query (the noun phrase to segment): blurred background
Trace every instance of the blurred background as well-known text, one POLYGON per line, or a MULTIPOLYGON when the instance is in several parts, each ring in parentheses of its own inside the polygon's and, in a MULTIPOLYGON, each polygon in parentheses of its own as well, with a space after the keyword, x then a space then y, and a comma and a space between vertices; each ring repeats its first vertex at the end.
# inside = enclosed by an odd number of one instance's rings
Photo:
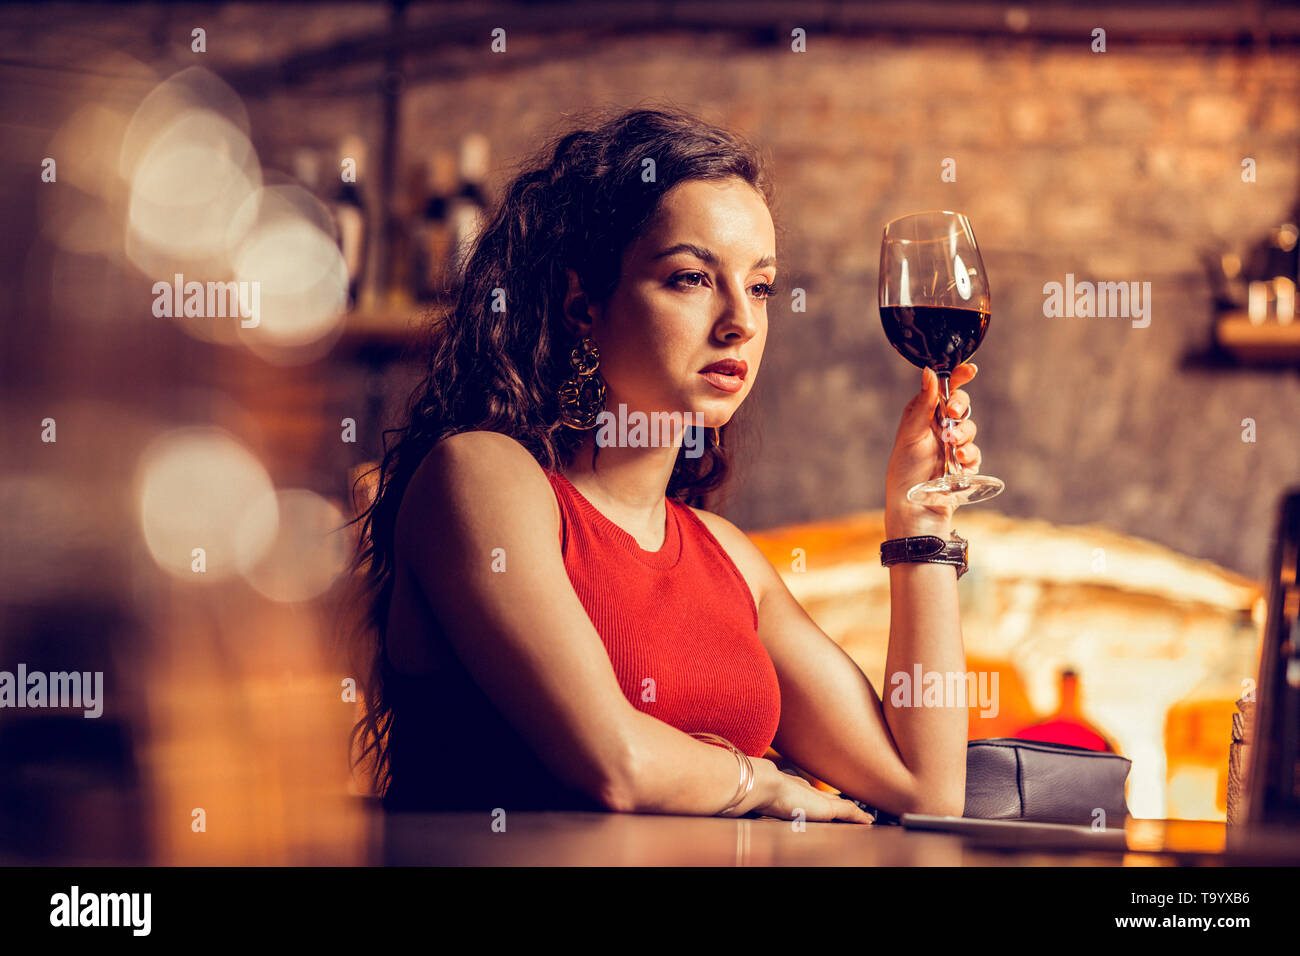
POLYGON ((994 308, 972 392, 986 469, 1008 483, 1003 496, 958 515, 973 561, 960 586, 969 667, 1000 676, 998 714, 971 717, 972 738, 1039 733, 1117 750, 1134 760, 1128 800, 1136 816, 1224 820, 1233 706, 1257 671, 1263 577, 1278 494, 1299 479, 1300 325, 1295 319, 1300 170, 1300 9, 1273 3, 1075 5, 982 3, 484 3, 37 4, 0 7, 1 237, 4 534, 0 536, 0 671, 103 673, 102 717, 67 709, 0 709, 0 861, 349 864, 374 859, 376 819, 347 765, 347 733, 360 712, 339 642, 340 572, 351 544, 352 480, 373 462, 421 372, 424 348, 456 291, 456 265, 520 160, 585 109, 668 101, 751 137, 773 161, 783 285, 804 298, 775 301, 763 373, 742 413, 743 466, 720 511, 756 538, 813 616, 883 688, 888 573, 878 565, 884 471, 899 413, 918 376, 886 343, 876 306, 876 270, 884 222, 919 209, 957 209, 971 218, 990 277, 994 308), (1044 285, 1074 281, 1151 283, 1151 321, 1046 316, 1044 285))

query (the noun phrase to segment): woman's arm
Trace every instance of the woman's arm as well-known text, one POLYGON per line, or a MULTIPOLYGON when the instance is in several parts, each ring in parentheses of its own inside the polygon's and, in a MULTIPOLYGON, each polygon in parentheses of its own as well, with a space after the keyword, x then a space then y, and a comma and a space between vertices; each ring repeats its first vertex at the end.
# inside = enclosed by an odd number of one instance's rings
MULTIPOLYGON (((800 768, 849 795, 895 815, 910 812, 960 816, 964 809, 966 717, 965 708, 887 708, 855 661, 810 618, 763 553, 735 526, 713 514, 705 521, 759 595, 759 635, 775 666, 781 691, 781 717, 773 747, 800 768)), ((885 674, 902 670, 911 675, 913 663, 921 663, 924 670, 965 670, 956 606, 955 569, 941 565, 897 565, 891 568, 891 631, 885 674)))
MULTIPOLYGON (((777 670, 782 700, 781 719, 773 747, 804 770, 853 797, 891 813, 912 812, 959 816, 964 812, 967 707, 894 707, 887 688, 891 675, 904 672, 910 681, 918 664, 924 673, 966 673, 954 567, 932 564, 899 564, 890 568, 890 637, 886 660, 886 694, 883 702, 859 667, 805 612, 770 562, 745 534, 719 516, 698 512, 736 563, 758 597, 760 636, 777 670)), ((951 526, 952 510, 908 507, 905 502, 906 489, 940 471, 940 447, 929 422, 939 393, 933 378, 927 376, 923 389, 904 410, 887 479, 886 533, 889 538, 931 533, 945 538, 951 526)), ((980 452, 972 442, 976 425, 968 420, 955 430, 960 459, 970 473, 979 470, 980 452)), ((970 402, 965 392, 956 389, 950 398, 953 415, 961 415, 970 402)), ((976 370, 964 365, 953 374, 953 386, 969 381, 976 370)))
MULTIPOLYGON (((969 721, 967 701, 944 702, 944 706, 895 706, 894 693, 896 674, 914 682, 918 665, 922 675, 939 674, 945 688, 957 681, 964 690, 966 669, 956 584, 956 569, 947 565, 903 563, 889 568, 891 606, 889 647, 886 655, 884 715, 898 751, 913 776, 916 800, 924 801, 918 811, 960 817, 964 811, 966 756, 969 721)), ((907 501, 906 492, 917 483, 943 474, 943 449, 932 415, 942 400, 936 375, 927 368, 922 374, 922 389, 903 410, 886 476, 885 535, 888 539, 928 534, 948 539, 955 509, 950 506, 918 506, 907 501)), ((973 441, 978 428, 969 416, 951 434, 957 459, 968 473, 978 473, 982 455, 973 441)), ((972 380, 978 370, 972 362, 958 366, 952 373, 948 413, 958 420, 970 412, 970 396, 958 387, 972 380)))
MULTIPOLYGON (((418 468, 403 499, 397 524, 399 563, 408 564, 461 661, 492 702, 556 775, 614 810, 712 815, 727 807, 737 787, 740 772, 731 752, 698 740, 633 707, 620 688, 607 651, 568 579, 559 546, 559 515, 552 486, 529 453, 513 439, 493 432, 471 431, 441 441, 418 468), (505 561, 505 571, 492 571, 497 548, 505 561)), ((786 794, 799 782, 771 768, 732 816, 772 801, 778 791, 786 794)), ((807 819, 828 819, 856 808, 811 790, 798 804, 810 808, 807 819)))

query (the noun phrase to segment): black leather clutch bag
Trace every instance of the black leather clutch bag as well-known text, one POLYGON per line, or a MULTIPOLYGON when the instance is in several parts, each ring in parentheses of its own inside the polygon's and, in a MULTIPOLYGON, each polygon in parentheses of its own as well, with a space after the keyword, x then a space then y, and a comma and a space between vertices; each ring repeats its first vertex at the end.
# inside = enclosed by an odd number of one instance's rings
POLYGON ((1128 814, 1124 788, 1132 761, 1119 755, 1070 745, 1012 738, 992 738, 968 742, 966 790, 964 817, 995 820, 1018 820, 1122 829, 1128 814))
MULTIPOLYGON (((964 818, 1067 824, 1112 829, 1124 827, 1128 812, 1124 788, 1132 761, 1116 754, 1069 745, 1011 738, 990 738, 968 742, 964 818)), ((899 824, 898 818, 853 799, 858 806, 875 814, 877 824, 899 824)))

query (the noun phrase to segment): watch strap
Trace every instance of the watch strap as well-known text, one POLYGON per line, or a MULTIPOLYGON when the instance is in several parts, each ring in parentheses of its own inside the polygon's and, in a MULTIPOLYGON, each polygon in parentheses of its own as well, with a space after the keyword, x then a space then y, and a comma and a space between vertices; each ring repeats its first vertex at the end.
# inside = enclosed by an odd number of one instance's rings
POLYGON ((889 567, 899 563, 933 563, 946 564, 956 568, 958 580, 968 569, 966 553, 966 541, 955 536, 948 541, 935 535, 923 535, 885 540, 881 545, 881 565, 889 567))

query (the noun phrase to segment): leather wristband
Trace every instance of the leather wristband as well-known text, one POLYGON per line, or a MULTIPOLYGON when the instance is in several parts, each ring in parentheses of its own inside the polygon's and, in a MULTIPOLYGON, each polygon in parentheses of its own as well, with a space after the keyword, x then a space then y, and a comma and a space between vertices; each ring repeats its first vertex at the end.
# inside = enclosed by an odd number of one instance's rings
POLYGON ((947 541, 935 535, 923 535, 885 540, 881 545, 881 565, 889 567, 899 563, 932 563, 947 564, 956 568, 958 580, 968 569, 968 542, 957 535, 954 529, 947 541))

